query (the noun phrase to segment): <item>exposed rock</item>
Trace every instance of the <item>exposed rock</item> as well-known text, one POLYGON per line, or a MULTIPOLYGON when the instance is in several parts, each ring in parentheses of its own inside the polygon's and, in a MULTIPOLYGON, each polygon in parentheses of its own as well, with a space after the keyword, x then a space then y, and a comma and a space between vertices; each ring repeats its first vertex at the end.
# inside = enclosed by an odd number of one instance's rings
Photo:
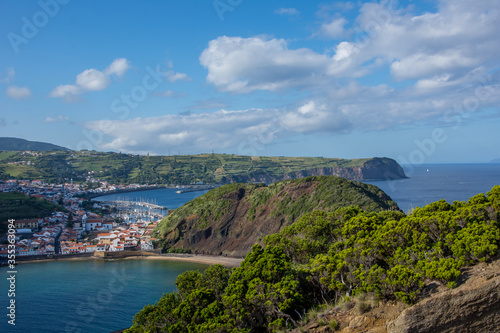
POLYGON ((447 291, 428 298, 402 312, 400 316, 388 325, 388 333, 405 333, 416 332, 425 333, 438 332, 442 333, 453 332, 487 333, 500 332, 500 261, 496 261, 488 266, 484 264, 471 268, 471 272, 466 272, 465 275, 470 274, 474 276, 456 289, 447 291))
POLYGON ((407 178, 402 167, 394 160, 389 158, 377 158, 369 159, 360 166, 346 166, 332 167, 314 168, 302 171, 292 172, 279 176, 265 172, 253 173, 246 175, 230 176, 226 176, 224 181, 227 183, 244 182, 256 182, 271 183, 283 180, 301 178, 311 176, 331 175, 345 178, 351 180, 390 180, 407 178))
POLYGON ((239 257, 244 257, 254 244, 261 242, 266 235, 277 233, 284 227, 291 224, 303 215, 319 209, 329 211, 352 205, 357 205, 365 210, 376 211, 392 209, 398 211, 397 205, 385 193, 375 186, 331 176, 317 176, 278 182, 268 186, 252 184, 233 184, 222 186, 199 197, 173 212, 163 220, 158 228, 165 248, 189 250, 193 253, 239 257))
MULTIPOLYGON (((345 333, 442 333, 500 333, 500 259, 490 264, 481 264, 471 267, 465 268, 459 282, 461 285, 455 289, 449 289, 437 283, 431 282, 426 289, 427 297, 411 307, 400 302, 382 302, 361 316, 354 307, 343 311, 340 306, 334 308, 321 317, 323 324, 335 320, 338 326, 336 332, 345 333)), ((318 324, 316 320, 299 329, 295 329, 293 333, 304 332, 334 332, 330 327, 318 324)))

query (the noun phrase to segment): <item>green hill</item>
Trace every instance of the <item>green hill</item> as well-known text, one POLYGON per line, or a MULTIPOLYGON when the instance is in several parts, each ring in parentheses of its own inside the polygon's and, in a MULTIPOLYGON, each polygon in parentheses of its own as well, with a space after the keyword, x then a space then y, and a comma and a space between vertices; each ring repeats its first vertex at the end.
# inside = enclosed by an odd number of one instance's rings
POLYGON ((83 182, 89 176, 116 184, 145 183, 154 184, 189 184, 200 181, 209 184, 219 183, 256 182, 270 183, 281 180, 317 175, 335 175, 350 179, 377 179, 381 180, 406 178, 403 169, 394 160, 387 158, 345 159, 316 157, 264 157, 223 154, 211 154, 168 156, 145 156, 105 152, 79 151, 42 152, 35 154, 27 154, 19 152, 5 152, 0 152, 0 179, 42 179, 48 181, 58 181, 62 178, 71 178, 76 182, 83 182))
POLYGON ((469 273, 463 274, 465 267, 500 259, 500 186, 495 186, 486 196, 481 193, 464 202, 449 204, 443 200, 416 209, 411 215, 393 211, 368 212, 355 207, 340 208, 331 212, 316 211, 304 215, 295 223, 264 239, 264 245, 254 245, 239 267, 231 270, 220 265, 211 266, 203 272, 189 271, 179 276, 176 281, 177 291, 164 294, 155 305, 146 305, 133 319, 134 325, 125 333, 154 332, 289 332, 329 332, 339 330, 347 332, 458 332, 473 331, 496 332, 498 307, 498 270, 491 270, 484 276, 485 268, 472 270, 483 275, 480 279, 488 282, 490 292, 482 293, 462 289, 430 303, 428 298, 419 303, 430 291, 455 287, 467 280, 469 273), (401 302, 423 304, 416 311, 401 314, 399 318, 407 326, 403 328, 381 321, 385 312, 402 306, 401 302), (371 315, 361 316, 372 308, 371 315), (378 330, 371 330, 369 326, 378 326, 378 330), (427 312, 424 319, 422 308, 427 312))
POLYGON ((0 193, 0 234, 7 230, 8 219, 22 219, 43 218, 48 216, 57 209, 65 212, 65 208, 53 204, 44 199, 38 198, 33 198, 24 194, 16 192, 11 192, 7 193, 0 193))
POLYGON ((157 227, 157 231, 161 238, 163 247, 174 251, 243 257, 253 245, 266 236, 280 231, 284 227, 290 225, 302 216, 315 210, 333 211, 339 208, 355 205, 368 211, 399 210, 396 204, 385 193, 375 186, 331 176, 313 176, 304 178, 277 182, 267 186, 263 184, 230 184, 212 190, 177 209, 167 216, 157 227))
POLYGON ((70 149, 52 144, 43 142, 29 141, 24 139, 8 137, 0 137, 0 151, 69 151, 70 149))

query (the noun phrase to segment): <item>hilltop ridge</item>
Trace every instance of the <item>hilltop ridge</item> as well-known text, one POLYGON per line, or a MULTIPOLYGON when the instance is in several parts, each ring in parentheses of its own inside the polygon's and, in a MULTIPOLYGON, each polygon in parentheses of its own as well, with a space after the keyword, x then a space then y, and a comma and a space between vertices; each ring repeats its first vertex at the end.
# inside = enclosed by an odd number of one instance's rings
POLYGON ((44 142, 32 141, 27 140, 19 138, 7 137, 0 137, 0 151, 68 151, 71 149, 64 147, 44 142))
POLYGON ((396 203, 380 189, 374 186, 334 176, 313 176, 304 178, 277 182, 267 186, 263 184, 230 184, 212 190, 170 213, 156 229, 161 238, 163 247, 175 251, 188 251, 194 253, 242 257, 257 243, 267 235, 277 233, 283 228, 291 224, 303 215, 318 209, 329 211, 352 205, 356 205, 370 211, 399 210, 396 203))
POLYGON ((109 152, 81 151, 58 151, 33 153, 0 151, 0 179, 42 179, 48 181, 53 181, 65 178, 77 181, 86 181, 88 177, 114 184, 170 184, 181 185, 202 182, 206 184, 215 184, 259 182, 270 183, 277 181, 319 175, 334 175, 357 180, 385 180, 406 178, 403 168, 395 161, 389 158, 378 158, 350 159, 315 157, 280 157, 248 156, 229 154, 214 154, 155 156, 134 155, 109 152))

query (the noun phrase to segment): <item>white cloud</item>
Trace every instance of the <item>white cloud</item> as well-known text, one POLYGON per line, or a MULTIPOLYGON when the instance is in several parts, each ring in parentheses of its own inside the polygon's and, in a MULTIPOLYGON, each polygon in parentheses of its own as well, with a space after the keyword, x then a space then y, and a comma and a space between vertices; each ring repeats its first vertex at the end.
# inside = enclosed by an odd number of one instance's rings
POLYGON ((174 82, 179 80, 184 81, 190 81, 191 79, 187 74, 183 73, 177 73, 173 71, 167 71, 166 73, 165 71, 165 76, 170 82, 174 82))
POLYGON ((340 17, 338 18, 334 18, 332 19, 328 22, 323 23, 320 28, 319 34, 326 37, 335 38, 339 38, 344 36, 346 32, 344 28, 344 27, 347 22, 346 18, 340 17))
POLYGON ((208 69, 207 81, 214 84, 219 90, 237 93, 246 93, 256 90, 268 90, 275 91, 281 89, 321 83, 329 61, 329 57, 305 48, 292 50, 288 48, 286 40, 280 39, 267 39, 263 37, 240 38, 223 36, 209 42, 209 46, 203 52, 200 57, 200 63, 208 69))
POLYGON ((436 12, 414 14, 413 7, 403 8, 392 8, 390 2, 361 4, 358 16, 350 23, 338 15, 338 9, 332 7, 322 11, 322 20, 315 35, 321 35, 344 39, 321 52, 306 48, 292 48, 290 43, 282 39, 257 36, 248 38, 223 36, 211 41, 200 57, 200 63, 207 68, 207 82, 212 84, 220 91, 239 94, 262 90, 294 93, 297 88, 307 92, 313 97, 308 101, 304 102, 299 112, 283 115, 282 123, 290 131, 300 132, 301 123, 306 134, 316 131, 327 131, 334 133, 348 129, 376 130, 442 118, 444 114, 469 98, 475 98, 477 89, 495 93, 484 94, 479 102, 478 111, 496 106, 500 98, 498 82, 484 82, 487 75, 500 67, 498 35, 500 28, 500 10, 495 1, 480 1, 472 6, 467 0, 453 1, 439 1, 436 12), (315 116, 308 119, 308 110, 315 116))
POLYGON ((89 91, 99 91, 105 89, 111 83, 109 76, 95 69, 88 69, 77 75, 76 79, 76 83, 81 89, 89 91))
POLYGON ((111 75, 113 74, 119 77, 123 76, 126 71, 130 68, 130 64, 126 58, 118 58, 113 61, 109 67, 105 70, 105 74, 107 75, 111 75))
POLYGON ((290 15, 295 16, 293 15, 298 15, 301 13, 295 8, 282 8, 275 10, 275 13, 281 15, 290 15))
POLYGON ((124 74, 130 67, 128 60, 124 58, 120 58, 114 60, 103 72, 93 68, 85 70, 76 76, 75 84, 60 85, 53 89, 49 94, 50 97, 57 98, 62 98, 66 101, 73 101, 77 96, 89 91, 100 91, 106 89, 111 82, 110 75, 115 75, 119 77, 123 76, 124 74))
POLYGON ((296 112, 288 112, 283 115, 282 123, 287 129, 297 133, 301 133, 314 134, 319 132, 336 133, 344 132, 352 126, 349 121, 342 112, 324 103, 320 104, 314 101, 308 101, 307 103, 299 107, 296 112))
POLYGON ((19 100, 22 99, 26 99, 30 97, 31 97, 31 92, 29 88, 25 87, 20 87, 13 85, 12 85, 7 88, 6 92, 8 97, 19 100))
MULTIPOLYGON (((242 142, 246 142, 267 137, 268 143, 279 137, 284 138, 299 134, 308 134, 322 132, 343 132, 349 128, 350 124, 343 114, 339 111, 314 101, 310 101, 291 110, 265 109, 253 109, 232 111, 222 109, 215 112, 209 112, 194 114, 166 115, 161 117, 141 118, 119 121, 112 121, 111 125, 106 120, 106 127, 112 129, 106 133, 109 137, 100 148, 106 150, 113 150, 134 153, 154 152, 159 154, 164 153, 170 148, 175 150, 180 149, 184 151, 189 148, 193 152, 229 149, 236 151, 242 142)), ((88 129, 99 131, 105 124, 98 121, 86 123, 88 129)))
POLYGON ((60 85, 55 88, 49 95, 50 97, 57 98, 63 98, 68 101, 70 101, 74 96, 79 95, 85 91, 82 88, 75 85, 60 85))

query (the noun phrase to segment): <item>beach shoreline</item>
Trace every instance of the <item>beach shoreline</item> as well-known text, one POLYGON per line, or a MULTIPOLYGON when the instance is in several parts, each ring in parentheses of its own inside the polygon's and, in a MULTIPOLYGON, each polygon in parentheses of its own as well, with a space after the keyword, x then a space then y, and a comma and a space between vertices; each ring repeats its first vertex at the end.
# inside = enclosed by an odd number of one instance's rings
POLYGON ((198 263, 212 265, 216 264, 220 264, 226 267, 238 267, 245 258, 237 258, 221 256, 199 255, 193 255, 189 254, 185 255, 173 254, 162 254, 164 255, 143 256, 145 257, 134 256, 130 256, 123 259, 129 260, 132 259, 159 260, 163 260, 178 261, 198 263))
POLYGON ((209 265, 220 264, 226 267, 238 267, 244 259, 242 258, 237 258, 221 256, 216 256, 192 254, 155 254, 151 255, 129 255, 117 258, 109 257, 111 258, 105 258, 93 256, 77 257, 67 257, 49 258, 17 261, 17 264, 41 263, 44 262, 71 261, 82 261, 99 260, 103 261, 110 260, 164 260, 189 262, 205 264, 209 265))

